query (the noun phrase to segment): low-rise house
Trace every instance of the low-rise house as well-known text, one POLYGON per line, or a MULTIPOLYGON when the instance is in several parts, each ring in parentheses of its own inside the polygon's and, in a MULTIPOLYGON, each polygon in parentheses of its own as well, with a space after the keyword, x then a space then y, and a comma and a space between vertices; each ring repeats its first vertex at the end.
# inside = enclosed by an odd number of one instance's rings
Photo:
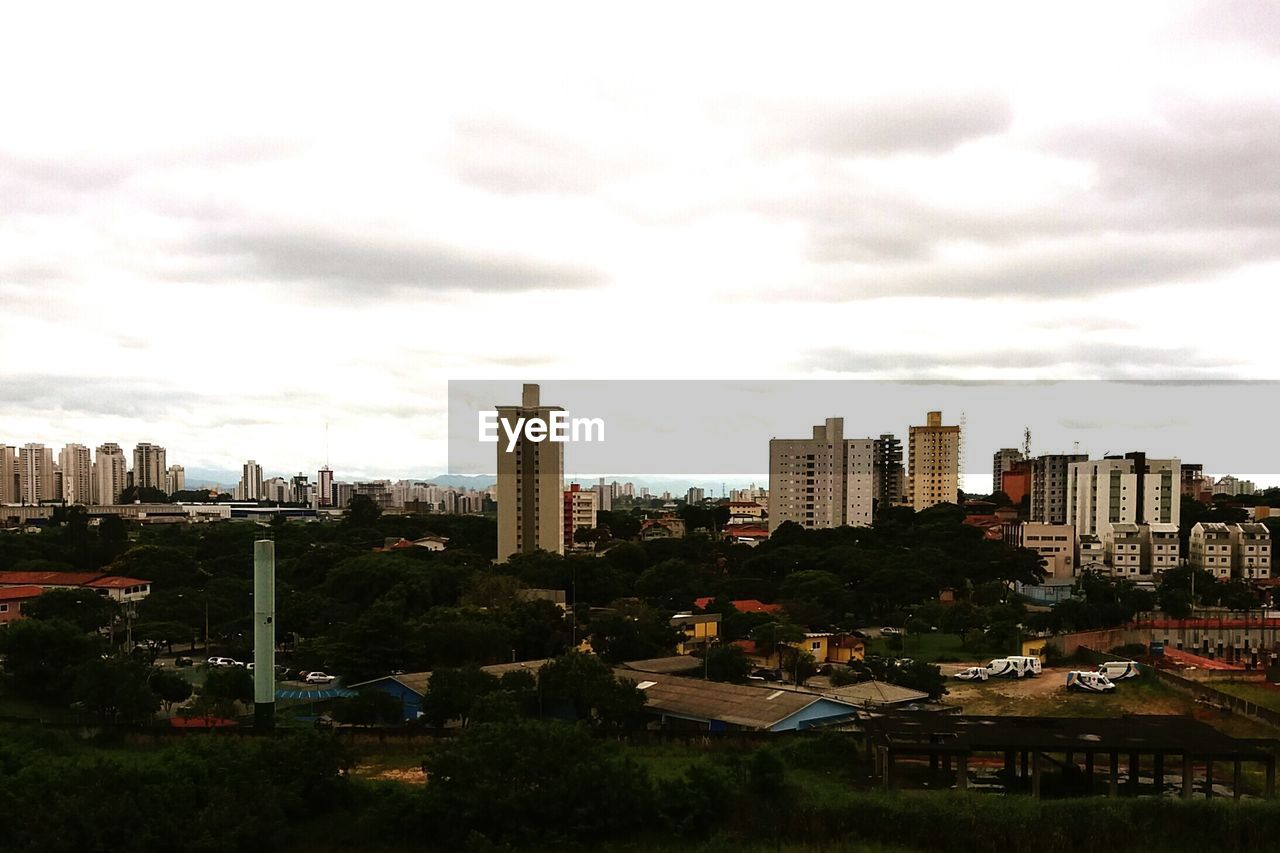
POLYGON ((38 597, 46 591, 42 587, 28 585, 0 589, 0 624, 6 623, 23 618, 22 610, 25 604, 38 597))
POLYGON ((140 601, 149 596, 151 581, 95 572, 21 572, 7 571, 0 573, 0 590, 10 588, 32 586, 45 590, 56 589, 87 589, 121 603, 130 603, 140 601))
POLYGON ((682 538, 686 535, 686 527, 684 519, 674 516, 665 516, 658 518, 645 520, 642 524, 639 537, 644 541, 650 541, 659 539, 682 538))
POLYGON ((681 639, 677 647, 678 654, 690 654, 693 650, 703 648, 719 640, 721 618, 721 614, 703 614, 681 613, 672 617, 670 621, 671 626, 681 633, 681 639))

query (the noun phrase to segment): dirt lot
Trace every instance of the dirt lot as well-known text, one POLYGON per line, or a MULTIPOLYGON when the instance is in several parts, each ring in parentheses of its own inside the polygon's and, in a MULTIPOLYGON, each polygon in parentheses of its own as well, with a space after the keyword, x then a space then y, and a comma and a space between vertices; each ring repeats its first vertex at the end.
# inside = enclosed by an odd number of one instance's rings
MULTIPOLYGON (((1044 668, 1040 676, 1017 679, 1009 678, 994 678, 984 682, 948 681, 945 702, 961 705, 966 714, 1066 716, 1109 716, 1129 713, 1140 714, 1192 714, 1196 704, 1188 697, 1176 692, 1151 678, 1121 681, 1110 695, 1091 694, 1068 690, 1065 685, 1070 667, 1044 668)), ((942 666, 943 674, 949 676, 964 666, 942 666)))

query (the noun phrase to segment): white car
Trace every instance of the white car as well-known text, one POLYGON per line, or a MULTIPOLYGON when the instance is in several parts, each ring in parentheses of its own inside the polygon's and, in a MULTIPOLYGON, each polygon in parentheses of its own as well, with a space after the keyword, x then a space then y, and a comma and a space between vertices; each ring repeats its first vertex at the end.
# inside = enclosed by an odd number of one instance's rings
POLYGON ((309 684, 329 684, 336 680, 336 676, 326 674, 326 673, 315 671, 317 672, 308 672, 305 677, 305 682, 309 684))
POLYGON ((208 665, 212 667, 221 667, 238 666, 242 665, 240 662, 228 657, 210 657, 207 661, 208 665))

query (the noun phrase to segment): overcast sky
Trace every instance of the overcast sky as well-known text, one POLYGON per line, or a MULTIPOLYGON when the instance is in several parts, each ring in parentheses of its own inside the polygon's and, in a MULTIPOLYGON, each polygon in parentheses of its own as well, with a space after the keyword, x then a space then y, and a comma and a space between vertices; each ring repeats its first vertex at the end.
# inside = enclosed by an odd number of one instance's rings
POLYGON ((1275 338, 1280 228, 1280 13, 1272 3, 1164 3, 804 5, 624 4, 252 5, 57 8, 41 3, 6 9, 0 34, 0 442, 161 442, 173 463, 227 469, 252 456, 270 470, 314 470, 328 453, 341 476, 413 474, 445 466, 445 382, 451 378, 1215 378, 1280 378, 1275 338))

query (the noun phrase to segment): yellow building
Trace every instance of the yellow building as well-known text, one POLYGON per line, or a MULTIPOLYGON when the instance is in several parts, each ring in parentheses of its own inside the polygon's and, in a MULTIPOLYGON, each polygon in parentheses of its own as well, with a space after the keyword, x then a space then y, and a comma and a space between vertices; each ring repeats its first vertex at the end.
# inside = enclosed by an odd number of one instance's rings
POLYGON ((682 636, 677 648, 677 654, 684 655, 718 641, 720 633, 721 614, 702 614, 696 615, 686 613, 678 614, 671 619, 670 623, 682 636))
POLYGON ((909 431, 909 448, 908 501, 917 512, 941 503, 955 503, 958 498, 959 474, 960 427, 956 425, 943 425, 941 411, 927 412, 927 423, 923 426, 910 426, 909 431))

